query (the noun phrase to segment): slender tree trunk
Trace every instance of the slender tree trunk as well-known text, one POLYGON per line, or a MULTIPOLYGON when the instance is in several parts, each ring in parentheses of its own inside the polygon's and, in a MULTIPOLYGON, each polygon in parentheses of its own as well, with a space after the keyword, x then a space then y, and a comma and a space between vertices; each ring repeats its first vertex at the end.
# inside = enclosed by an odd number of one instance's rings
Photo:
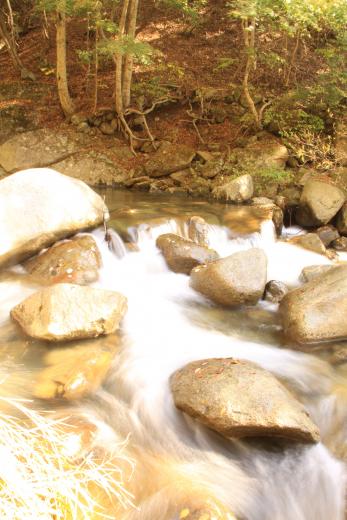
POLYGON ((35 80, 35 75, 24 66, 21 60, 18 55, 15 42, 13 37, 9 33, 6 26, 6 23, 2 16, 0 11, 0 36, 4 41, 9 53, 14 65, 20 72, 22 79, 28 79, 35 80))
POLYGON ((58 91, 59 98, 62 109, 66 117, 70 117, 75 111, 75 107, 70 95, 68 87, 66 55, 66 16, 65 11, 66 5, 66 1, 62 0, 59 5, 59 9, 57 12, 56 35, 56 42, 57 64, 56 74, 58 91))
MULTIPOLYGON (((116 63, 116 71, 115 94, 115 98, 116 110, 119 117, 124 119, 123 89, 123 55, 120 53, 116 53, 115 57, 116 63)), ((120 39, 124 36, 126 28, 126 23, 128 12, 129 4, 129 0, 123 0, 123 6, 119 26, 119 37, 120 39)))
POLYGON ((287 88, 289 85, 291 72, 295 65, 296 57, 299 48, 300 40, 300 32, 301 31, 297 30, 296 35, 294 47, 291 56, 290 63, 288 67, 284 83, 287 88))
POLYGON ((254 120, 256 124, 257 128, 261 128, 261 124, 258 113, 253 100, 249 91, 249 77, 251 69, 255 67, 255 18, 251 18, 250 20, 247 19, 242 22, 242 28, 244 40, 245 47, 247 55, 246 58, 246 62, 243 80, 242 84, 243 86, 243 91, 250 111, 253 116, 254 120))
MULTIPOLYGON (((127 54, 124 59, 123 84, 123 104, 125 109, 130 105, 131 95, 131 87, 133 68, 133 57, 131 54, 127 54)), ((139 0, 131 0, 127 33, 130 38, 134 39, 135 37, 137 17, 139 0)))

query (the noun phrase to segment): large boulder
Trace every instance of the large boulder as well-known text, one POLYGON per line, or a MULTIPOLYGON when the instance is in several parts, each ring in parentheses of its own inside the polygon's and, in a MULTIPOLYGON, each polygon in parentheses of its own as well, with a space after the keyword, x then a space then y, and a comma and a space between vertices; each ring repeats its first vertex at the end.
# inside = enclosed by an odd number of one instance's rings
POLYGON ((41 129, 15 135, 0 146, 0 164, 4 169, 8 173, 28 168, 36 168, 51 165, 66 158, 72 154, 76 153, 81 147, 75 139, 71 139, 65 133, 47 129, 41 129))
POLYGON ((280 142, 276 140, 269 134, 265 134, 262 138, 254 142, 251 142, 243 148, 238 148, 233 150, 233 154, 238 164, 242 165, 244 167, 250 167, 255 169, 268 168, 284 168, 289 157, 288 148, 280 142))
POLYGON ((190 282, 191 287, 216 303, 227 306, 236 306, 244 304, 255 305, 263 295, 267 279, 267 257, 261 249, 253 248, 248 250, 238 252, 232 255, 215 261, 205 265, 198 266, 192 270, 190 282))
POLYGON ((34 338, 55 342, 60 341, 96 337, 103 334, 109 334, 118 329, 120 322, 127 310, 127 300, 122 294, 112 291, 70 284, 61 283, 46 288, 33 294, 12 309, 11 316, 21 327, 26 334, 34 338))
POLYGON ((318 430, 303 407, 273 375, 251 362, 238 360, 232 358, 216 359, 211 358, 190 363, 174 373, 170 379, 170 385, 176 407, 227 438, 237 438, 253 436, 268 436, 281 437, 300 442, 316 442, 320 439, 318 430))
POLYGON ((163 143, 160 147, 150 158, 145 165, 145 173, 151 177, 158 177, 165 176, 184 169, 188 167, 192 161, 195 155, 195 151, 185 144, 181 144, 163 143))
POLYGON ((106 186, 114 186, 121 185, 129 179, 129 172, 125 171, 120 165, 109 159, 103 154, 92 152, 81 153, 75 154, 61 161, 54 164, 54 169, 64 174, 85 181, 88 185, 95 186, 99 185, 106 186))
POLYGON ((308 180, 305 185, 300 200, 299 207, 296 213, 296 220, 298 224, 308 227, 325 225, 335 216, 342 206, 345 200, 345 196, 342 190, 335 186, 326 182, 319 180, 308 180))
POLYGON ((25 262, 24 267, 35 279, 41 283, 53 284, 59 282, 75 283, 81 285, 95 282, 98 278, 98 271, 102 263, 101 256, 96 243, 93 237, 88 235, 77 236, 72 239, 54 245, 43 253, 32 258, 25 262))
POLYGON ((284 297, 280 305, 283 327, 285 334, 295 341, 302 343, 311 343, 341 339, 347 339, 347 265, 342 265, 332 268, 312 280, 301 287, 290 292, 284 297))
POLYGON ((246 174, 236 178, 231 181, 224 184, 220 186, 215 187, 212 192, 213 196, 217 199, 220 199, 232 202, 243 202, 248 200, 252 198, 254 189, 252 175, 246 174))
POLYGON ((49 169, 43 168, 22 171, 2 179, 0 185, 0 267, 16 263, 34 254, 58 240, 79 231, 94 227, 102 223, 104 218, 108 219, 108 210, 102 198, 81 181, 71 178, 49 169))
POLYGON ((173 271, 179 273, 190 274, 193 268, 201 264, 205 264, 217 259, 219 256, 217 252, 205 246, 203 246, 174 234, 166 234, 159 236, 156 242, 157 247, 161 250, 168 266, 173 271))

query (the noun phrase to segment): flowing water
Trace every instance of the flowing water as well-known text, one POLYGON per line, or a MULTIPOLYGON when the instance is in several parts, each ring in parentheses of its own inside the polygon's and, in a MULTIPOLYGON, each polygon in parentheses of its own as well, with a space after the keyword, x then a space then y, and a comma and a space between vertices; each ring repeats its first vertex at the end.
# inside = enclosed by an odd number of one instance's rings
MULTIPOLYGON (((148 520, 176 520, 184 508, 202 510, 213 503, 221 512, 218 518, 229 519, 228 510, 240 520, 339 520, 345 518, 345 486, 347 371, 347 356, 343 344, 326 344, 307 347, 304 353, 283 337, 277 314, 277 305, 263 302, 254 307, 233 310, 216 307, 190 288, 188 275, 170 273, 154 241, 161 233, 174 232, 187 236, 187 217, 194 215, 203 216, 209 224, 209 244, 222 256, 255 246, 263 248, 268 256, 268 279, 282 280, 294 288, 303 266, 331 262, 324 257, 299 248, 283 240, 276 240, 272 221, 263 222, 260 233, 241 236, 221 226, 225 206, 180 198, 112 191, 104 191, 111 216, 111 224, 117 232, 113 234, 111 252, 105 241, 103 229, 92 232, 102 253, 103 266, 97 286, 116 290, 127 296, 129 309, 122 324, 120 347, 107 381, 93 396, 73 406, 100 426, 100 444, 109 445, 129 436, 129 448, 137 463, 130 485, 137 507, 120 513, 116 518, 148 520), (322 442, 317 445, 287 445, 279 442, 256 440, 240 441, 226 440, 176 410, 173 404, 168 385, 169 376, 178 368, 191 361, 211 357, 234 357, 254 361, 277 376, 304 404, 321 431, 322 442)), ((19 267, 0 281, 0 322, 3 331, 2 370, 8 381, 8 392, 24 395, 39 368, 41 355, 46 347, 28 342, 16 351, 14 347, 19 342, 8 320, 9 309, 36 289, 22 278, 19 267)), ((298 233, 299 229, 286 229, 285 235, 298 233)))

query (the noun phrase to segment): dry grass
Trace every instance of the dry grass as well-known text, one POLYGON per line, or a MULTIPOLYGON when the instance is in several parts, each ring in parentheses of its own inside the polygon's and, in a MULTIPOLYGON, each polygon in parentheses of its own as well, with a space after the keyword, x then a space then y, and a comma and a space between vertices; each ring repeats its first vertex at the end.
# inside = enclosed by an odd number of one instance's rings
POLYGON ((97 454, 92 450, 81 455, 81 438, 77 429, 73 431, 64 420, 53 420, 30 409, 28 401, 0 398, 0 403, 8 410, 10 405, 14 413, 0 413, 0 519, 5 520, 58 520, 65 519, 72 520, 79 519, 116 518, 115 513, 120 508, 133 508, 132 496, 126 488, 128 478, 132 477, 133 463, 125 454, 126 442, 119 445, 117 453, 108 456, 97 454))

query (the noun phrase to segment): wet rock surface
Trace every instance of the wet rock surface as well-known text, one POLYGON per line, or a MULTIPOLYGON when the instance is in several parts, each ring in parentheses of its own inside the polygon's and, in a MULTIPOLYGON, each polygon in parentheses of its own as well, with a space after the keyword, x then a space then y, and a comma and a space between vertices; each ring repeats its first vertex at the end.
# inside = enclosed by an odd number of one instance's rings
POLYGON ((312 266, 308 266, 304 268, 303 269, 300 275, 300 280, 305 283, 310 281, 319 276, 327 272, 335 266, 327 265, 314 265, 312 266))
POLYGON ((184 239, 177 235, 173 234, 165 234, 160 236, 159 236, 156 242, 157 247, 161 250, 168 266, 172 271, 186 274, 190 274, 193 268, 201 264, 205 264, 212 261, 216 260, 219 256, 216 251, 200 245, 192 241, 184 239))
POLYGON ((62 348, 55 348, 49 351, 43 358, 43 362, 46 367, 41 370, 36 379, 33 392, 34 396, 41 399, 52 399, 59 398, 69 400, 74 400, 82 398, 93 393, 99 388, 106 376, 109 370, 113 359, 117 351, 118 343, 118 339, 113 333, 112 335, 94 340, 89 340, 81 342, 69 342, 62 348))
POLYGON ((231 358, 198 360, 190 363, 174 373, 170 379, 170 385, 176 407, 226 437, 272 436, 281 437, 299 442, 316 442, 320 439, 318 430, 303 407, 281 383, 270 373, 251 362, 238 360, 231 358))
POLYGON ((280 307, 284 332, 290 338, 300 343, 312 343, 347 338, 347 322, 346 318, 347 308, 347 265, 342 265, 330 269, 299 288, 288 293, 281 302, 280 307))
POLYGON ((124 296, 116 292, 70 284, 61 283, 51 286, 33 294, 12 309, 11 316, 20 326, 26 334, 34 338, 54 342, 68 340, 96 337, 100 335, 113 333, 118 329, 120 322, 127 310, 127 301, 124 296))
POLYGON ((101 266, 101 256, 95 241, 90 235, 75 237, 62 243, 56 244, 43 253, 25 262, 24 267, 34 278, 42 283, 46 283, 53 284, 58 282, 73 283, 82 285, 94 282, 98 279, 98 271, 101 266))
POLYGON ((311 251, 315 252, 319 254, 326 254, 326 249, 322 241, 319 236, 315 233, 307 233, 307 234, 296 237, 292 239, 292 242, 299 246, 311 251))
POLYGON ((60 239, 86 229, 95 227, 103 222, 104 218, 108 219, 108 210, 102 198, 81 181, 66 176, 46 168, 41 169, 31 169, 16 173, 0 181, 0 266, 15 264, 29 257, 60 239))
POLYGON ((274 280, 270 280, 266 285, 265 288, 264 299, 273 303, 279 303, 287 293, 289 289, 288 288, 283 282, 274 280))
POLYGON ((236 306, 244 304, 256 304, 263 294, 265 288, 267 273, 267 258, 264 252, 257 248, 253 248, 246 251, 241 251, 227 257, 217 260, 206 265, 196 267, 191 273, 190 283, 191 287, 216 303, 227 306, 236 306))

